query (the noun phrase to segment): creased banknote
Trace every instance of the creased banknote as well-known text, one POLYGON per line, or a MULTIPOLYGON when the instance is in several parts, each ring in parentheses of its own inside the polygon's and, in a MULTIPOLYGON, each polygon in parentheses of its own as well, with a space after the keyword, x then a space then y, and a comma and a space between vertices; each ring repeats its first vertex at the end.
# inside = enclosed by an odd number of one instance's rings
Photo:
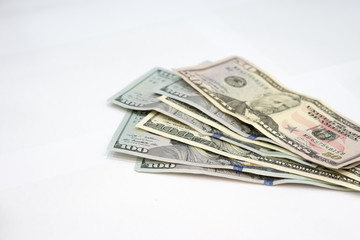
POLYGON ((262 70, 245 60, 238 57, 230 57, 223 60, 210 64, 192 67, 174 69, 183 79, 218 108, 224 112, 236 117, 240 120, 252 125, 265 135, 287 149, 312 162, 331 168, 341 168, 347 165, 359 162, 360 158, 360 126, 352 121, 341 115, 319 100, 300 94, 286 88, 262 70))
POLYGON ((221 155, 206 151, 178 141, 166 138, 162 136, 145 131, 135 127, 149 112, 145 111, 137 111, 127 111, 123 119, 113 137, 108 147, 110 151, 118 152, 136 156, 143 157, 166 162, 182 164, 210 168, 227 169, 273 177, 297 179, 307 179, 307 178, 297 175, 284 172, 267 167, 251 164, 244 161, 231 159, 221 155))
MULTIPOLYGON (((192 106, 202 112, 206 115, 217 121, 222 124, 227 126, 228 129, 248 139, 264 141, 274 144, 276 143, 270 139, 266 137, 252 126, 241 121, 237 118, 227 114, 221 111, 197 91, 186 82, 184 80, 180 79, 164 86, 162 86, 155 90, 155 92, 161 95, 164 95, 192 106)), ((231 136, 233 132, 225 130, 221 130, 231 136)), ((208 124, 212 124, 205 121, 208 124)))
MULTIPOLYGON (((142 110, 146 111, 151 110, 155 110, 173 118, 179 121, 181 121, 190 126, 199 132, 206 135, 210 135, 221 139, 224 136, 217 129, 207 124, 205 124, 189 115, 182 112, 162 102, 157 98, 160 96, 154 93, 155 89, 164 84, 168 84, 180 79, 179 77, 167 70, 159 68, 154 68, 142 76, 133 83, 111 97, 108 101, 122 107, 135 110, 142 110)), ((240 140, 247 141, 266 148, 288 153, 290 152, 279 146, 270 143, 252 140, 239 136, 240 140)))
POLYGON ((303 184, 315 186, 337 190, 344 190, 348 191, 350 189, 339 186, 324 183, 319 181, 302 179, 289 179, 283 178, 269 177, 248 173, 241 172, 232 170, 212 168, 207 168, 195 166, 186 165, 174 163, 162 162, 144 158, 138 158, 135 166, 135 170, 139 172, 154 173, 179 173, 198 174, 219 177, 232 179, 246 182, 262 184, 269 185, 269 186, 285 184, 303 184))
MULTIPOLYGON (((170 98, 171 97, 163 96, 158 98, 165 103, 178 110, 200 121, 204 121, 207 125, 212 126, 220 131, 215 134, 206 134, 208 135, 225 141, 243 148, 254 152, 263 156, 282 158, 289 159, 300 163, 309 166, 316 167, 317 165, 313 163, 306 161, 302 158, 290 152, 285 151, 281 148, 276 149, 274 146, 271 150, 263 147, 261 148, 262 144, 256 145, 252 144, 247 141, 246 142, 239 140, 241 139, 243 140, 245 138, 240 138, 237 134, 233 134, 220 124, 206 115, 191 106, 186 104, 170 98), (226 135, 230 133, 232 135, 226 135)), ((187 124, 187 125, 191 127, 191 124, 187 124)), ((266 148, 267 144, 264 144, 266 148)))
POLYGON ((350 169, 337 169, 336 171, 342 174, 358 181, 360 181, 360 167, 354 167, 350 169))
POLYGON ((210 132, 215 132, 216 130, 210 126, 206 126, 199 121, 166 104, 162 102, 158 99, 159 95, 155 94, 154 90, 163 84, 167 84, 180 79, 177 75, 174 74, 167 70, 156 67, 143 75, 131 84, 110 98, 108 101, 109 102, 128 109, 146 111, 155 110, 164 114, 172 117, 175 119, 191 124, 191 128, 192 127, 201 133, 206 134, 210 132))
POLYGON ((314 168, 301 164, 295 162, 282 159, 264 157, 255 153, 212 137, 207 136, 200 134, 189 127, 179 122, 160 113, 152 112, 137 124, 138 127, 150 132, 164 136, 184 143, 192 146, 201 148, 208 151, 231 158, 241 160, 286 172, 295 174, 311 178, 346 187, 359 191, 360 189, 360 182, 333 171, 321 168, 314 168))

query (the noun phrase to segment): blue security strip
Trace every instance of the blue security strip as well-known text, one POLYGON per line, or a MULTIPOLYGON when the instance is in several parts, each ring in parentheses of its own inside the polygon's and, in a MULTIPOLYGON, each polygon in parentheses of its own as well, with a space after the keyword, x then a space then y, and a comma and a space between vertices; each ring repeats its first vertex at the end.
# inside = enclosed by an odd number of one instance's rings
POLYGON ((243 167, 242 166, 238 166, 234 165, 233 168, 233 169, 237 171, 241 171, 242 172, 243 171, 243 167))
POLYGON ((258 137, 254 135, 251 135, 247 137, 250 138, 248 139, 254 140, 258 137))
POLYGON ((224 135, 218 132, 216 132, 211 136, 219 139, 223 136, 224 135))
POLYGON ((264 184, 267 185, 268 185, 272 186, 273 184, 273 180, 264 180, 264 184))

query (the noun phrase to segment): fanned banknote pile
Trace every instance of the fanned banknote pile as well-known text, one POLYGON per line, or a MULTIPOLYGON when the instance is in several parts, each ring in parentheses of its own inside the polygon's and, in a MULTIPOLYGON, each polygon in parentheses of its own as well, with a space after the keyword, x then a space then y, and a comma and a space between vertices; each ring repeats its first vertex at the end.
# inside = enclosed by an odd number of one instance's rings
POLYGON ((360 190, 360 147, 359 142, 360 126, 352 121, 341 115, 319 100, 295 92, 285 87, 258 67, 239 57, 230 57, 217 62, 170 70, 155 68, 145 74, 109 99, 109 102, 128 109, 109 146, 108 150, 137 156, 136 171, 157 173, 164 172, 203 174, 269 185, 275 185, 289 183, 313 185, 326 188, 341 190, 360 190))

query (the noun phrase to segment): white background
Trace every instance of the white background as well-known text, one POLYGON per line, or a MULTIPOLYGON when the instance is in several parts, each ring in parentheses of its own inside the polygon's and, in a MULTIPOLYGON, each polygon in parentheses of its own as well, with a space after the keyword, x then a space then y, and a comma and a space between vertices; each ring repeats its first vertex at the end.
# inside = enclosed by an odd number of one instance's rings
POLYGON ((360 80, 360 5, 358 1, 186 1, 137 1, 33 0, 1 0, 0 5, 0 239, 195 239, 348 239, 357 237, 360 194, 352 192, 341 192, 306 186, 288 185, 272 187, 203 176, 164 174, 142 174, 134 172, 135 157, 108 154, 106 147, 122 118, 125 110, 106 104, 107 98, 153 67, 158 66, 167 68, 193 65, 206 60, 214 61, 232 55, 242 56, 264 69, 292 89, 321 99, 340 112, 360 124, 359 100, 360 80))

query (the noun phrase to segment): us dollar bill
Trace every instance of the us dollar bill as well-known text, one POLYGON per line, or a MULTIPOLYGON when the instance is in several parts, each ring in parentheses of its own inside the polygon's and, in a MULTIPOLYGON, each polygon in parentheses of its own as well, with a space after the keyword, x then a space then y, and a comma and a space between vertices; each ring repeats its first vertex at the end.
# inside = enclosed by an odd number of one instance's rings
POLYGON ((115 133, 108 147, 108 150, 112 151, 156 160, 166 162, 202 167, 211 168, 227 169, 261 175, 274 177, 298 179, 307 179, 304 177, 258 165, 254 165, 244 161, 231 159, 227 157, 200 149, 178 141, 174 140, 136 128, 136 126, 144 117, 148 115, 149 111, 137 111, 127 111, 123 119, 115 133))
POLYGON ((108 99, 108 101, 119 106, 130 109, 146 111, 147 110, 153 110, 160 107, 161 103, 157 97, 159 96, 153 92, 154 90, 163 84, 168 84, 181 79, 180 77, 173 73, 167 70, 157 67, 155 67, 137 79, 132 83, 108 99))
POLYGON ((109 102, 127 109, 146 111, 155 110, 169 116, 172 116, 175 120, 183 121, 191 125, 191 127, 204 134, 215 132, 215 129, 210 126, 202 124, 201 122, 162 102, 158 99, 159 95, 154 93, 155 89, 163 84, 167 84, 180 79, 181 78, 167 70, 157 67, 155 67, 137 79, 132 83, 108 99, 109 102))
MULTIPOLYGON (((191 116, 180 111, 162 102, 157 98, 160 96, 153 92, 160 86, 171 83, 180 79, 181 78, 165 69, 156 67, 145 74, 136 80, 131 84, 110 98, 108 101, 114 104, 128 109, 148 111, 149 110, 155 110, 175 119, 183 122, 190 126, 202 134, 209 135, 216 137, 221 137, 221 135, 217 129, 196 119, 191 116)), ((257 141, 249 140, 253 143, 264 147, 278 151, 285 151, 283 148, 269 143, 257 141)))
POLYGON ((350 169, 341 169, 335 170, 338 172, 342 174, 358 181, 360 181, 360 167, 354 167, 350 169))
POLYGON ((171 83, 154 90, 156 93, 167 96, 182 102, 190 105, 199 110, 208 116, 227 126, 231 130, 239 135, 252 140, 257 140, 269 142, 273 144, 276 143, 265 136, 251 125, 245 123, 236 118, 221 111, 197 91, 186 82, 181 79, 171 83))
POLYGON ((231 179, 238 180, 246 182, 262 184, 269 185, 269 186, 285 184, 303 184, 315 186, 337 190, 344 190, 348 191, 350 189, 339 186, 324 183, 320 181, 301 179, 291 179, 271 177, 267 177, 255 174, 241 172, 232 170, 200 167, 188 165, 179 164, 175 163, 163 162, 158 161, 144 158, 138 158, 135 166, 135 170, 139 172, 152 173, 177 173, 198 174, 218 177, 231 179))
POLYGON ((360 189, 360 182, 329 169, 321 168, 315 168, 291 161, 283 159, 264 157, 251 151, 246 150, 218 139, 203 135, 197 132, 191 128, 160 113, 152 112, 137 124, 138 127, 150 132, 188 144, 211 152, 231 158, 246 161, 255 164, 306 177, 315 179, 329 183, 346 187, 359 191, 360 189))
MULTIPOLYGON (((254 152, 263 156, 282 158, 289 159, 300 163, 309 166, 316 167, 316 164, 306 161, 300 157, 290 152, 272 145, 272 150, 266 148, 267 144, 257 142, 257 145, 251 144, 244 138, 228 130, 223 126, 219 123, 195 108, 185 103, 183 103, 166 96, 161 96, 163 97, 159 97, 160 100, 174 108, 200 121, 204 122, 208 125, 213 127, 218 130, 218 132, 206 134, 207 135, 220 139, 243 148, 254 152)), ((191 123, 186 124, 191 127, 191 123)))
MULTIPOLYGON (((260 141, 254 141, 255 139, 254 135, 258 133, 253 132, 251 136, 245 137, 232 131, 226 127, 220 122, 214 119, 210 116, 194 107, 192 104, 188 104, 165 95, 159 96, 159 100, 180 111, 201 122, 216 129, 225 134, 231 137, 236 138, 244 142, 251 143, 255 145, 266 147, 270 146, 274 150, 285 152, 294 155, 294 154, 283 148, 278 146, 272 146, 277 144, 270 140, 264 142, 260 141)), ((257 139, 262 139, 261 137, 257 137, 257 139)))
POLYGON ((319 100, 297 93, 286 88, 262 70, 251 63, 239 57, 231 57, 206 65, 174 69, 183 79, 219 109, 247 123, 252 125, 265 135, 284 147, 308 160, 329 168, 334 168, 338 169, 360 160, 360 150, 359 146, 360 132, 360 126, 335 111, 319 100))

